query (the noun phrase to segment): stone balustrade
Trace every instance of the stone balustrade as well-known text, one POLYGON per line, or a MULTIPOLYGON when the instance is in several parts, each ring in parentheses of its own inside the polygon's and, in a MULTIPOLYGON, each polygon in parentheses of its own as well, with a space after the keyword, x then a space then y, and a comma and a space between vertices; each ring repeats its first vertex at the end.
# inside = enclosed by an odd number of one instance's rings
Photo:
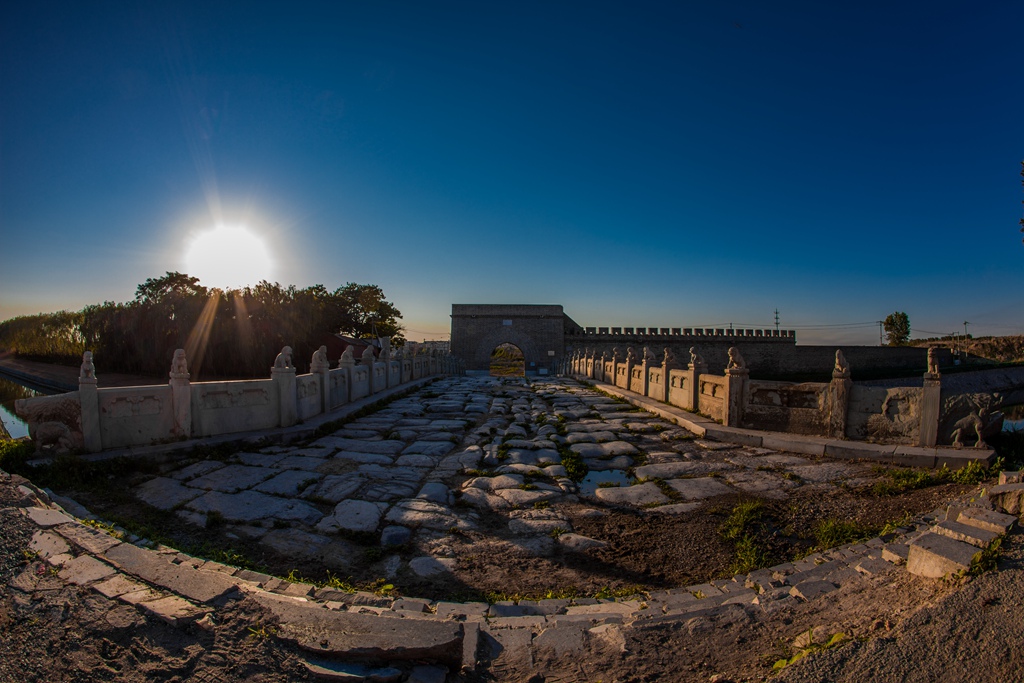
POLYGON ((59 451, 80 450, 91 453, 112 449, 149 445, 164 442, 289 427, 319 415, 328 414, 346 404, 424 378, 465 373, 463 363, 449 354, 423 351, 406 355, 400 349, 393 358, 389 351, 376 359, 371 351, 356 362, 351 353, 344 354, 332 370, 324 346, 314 354, 310 373, 299 375, 291 361, 291 348, 285 347, 276 359, 269 379, 204 382, 190 382, 184 350, 176 351, 168 385, 99 388, 90 352, 84 358, 78 391, 56 396, 35 397, 16 401, 15 411, 28 423, 30 434, 38 447, 53 446, 59 451))
POLYGON ((725 426, 837 438, 930 447, 940 443, 984 447, 983 436, 997 429, 1000 421, 978 410, 961 415, 950 412, 969 404, 970 395, 942 397, 941 376, 933 357, 929 356, 929 372, 924 374, 923 386, 879 387, 854 385, 842 351, 836 351, 836 364, 831 382, 803 383, 752 380, 736 348, 730 349, 730 358, 737 357, 721 374, 711 374, 695 348, 691 349, 692 360, 686 368, 677 368, 668 348, 659 361, 646 349, 637 357, 631 347, 624 356, 587 350, 576 352, 562 360, 560 373, 603 382, 711 418, 725 426), (940 425, 954 424, 952 430, 940 434, 940 425))

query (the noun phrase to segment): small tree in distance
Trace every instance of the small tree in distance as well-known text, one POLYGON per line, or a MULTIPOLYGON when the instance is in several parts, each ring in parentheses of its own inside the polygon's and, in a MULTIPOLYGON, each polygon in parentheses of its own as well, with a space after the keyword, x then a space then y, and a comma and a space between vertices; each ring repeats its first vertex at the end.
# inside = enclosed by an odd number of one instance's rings
POLYGON ((902 346, 908 344, 910 337, 910 324, 908 315, 904 312, 896 312, 892 313, 885 318, 883 325, 889 346, 902 346))

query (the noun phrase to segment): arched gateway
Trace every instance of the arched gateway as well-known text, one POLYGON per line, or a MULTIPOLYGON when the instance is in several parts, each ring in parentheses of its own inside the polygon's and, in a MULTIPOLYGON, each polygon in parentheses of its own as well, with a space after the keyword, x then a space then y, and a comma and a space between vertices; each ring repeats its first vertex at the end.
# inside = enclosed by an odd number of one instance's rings
POLYGON ((524 356, 526 372, 553 372, 556 364, 564 355, 566 330, 580 327, 565 315, 561 305, 508 305, 452 304, 451 353, 465 361, 467 370, 488 371, 492 352, 501 344, 510 343, 519 348, 524 356))

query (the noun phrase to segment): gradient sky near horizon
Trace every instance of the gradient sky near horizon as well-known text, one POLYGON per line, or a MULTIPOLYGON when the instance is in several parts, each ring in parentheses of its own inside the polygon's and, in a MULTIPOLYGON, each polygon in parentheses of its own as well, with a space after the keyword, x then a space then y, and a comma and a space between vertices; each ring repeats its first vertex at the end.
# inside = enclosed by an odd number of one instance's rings
POLYGON ((410 340, 447 337, 451 303, 558 303, 584 326, 773 327, 775 310, 802 343, 878 343, 877 321, 896 310, 908 312, 915 337, 969 330, 973 335, 1024 333, 1024 246, 1017 226, 1024 197, 1019 174, 1024 151, 1024 72, 1020 55, 1024 2, 964 2, 401 2, 380 0, 321 3, 6 3, 0 15, 0 318, 132 299, 139 282, 182 270, 190 238, 218 224, 244 225, 265 241, 272 262, 250 276, 297 286, 377 283, 402 312, 410 340))

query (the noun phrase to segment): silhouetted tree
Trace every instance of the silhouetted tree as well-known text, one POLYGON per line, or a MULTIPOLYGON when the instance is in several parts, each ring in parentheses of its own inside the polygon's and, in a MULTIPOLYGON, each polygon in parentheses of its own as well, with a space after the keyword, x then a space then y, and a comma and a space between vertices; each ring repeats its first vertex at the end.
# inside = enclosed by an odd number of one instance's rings
POLYGON ((894 312, 886 317, 883 324, 889 346, 900 346, 905 345, 909 342, 911 329, 908 315, 904 312, 894 312))
POLYGON ((359 337, 390 336, 396 345, 402 344, 400 313, 377 286, 349 283, 331 292, 322 283, 302 289, 263 281, 252 287, 223 290, 205 288, 195 277, 170 271, 161 277, 148 279, 137 288, 134 300, 123 304, 111 302, 88 306, 81 311, 25 316, 0 323, 0 348, 44 360, 76 363, 84 349, 91 349, 103 371, 165 375, 176 348, 186 348, 193 380, 204 374, 235 377, 265 377, 276 354, 285 345, 293 346, 296 366, 304 371, 314 350, 322 344, 324 335, 339 332, 359 337))

